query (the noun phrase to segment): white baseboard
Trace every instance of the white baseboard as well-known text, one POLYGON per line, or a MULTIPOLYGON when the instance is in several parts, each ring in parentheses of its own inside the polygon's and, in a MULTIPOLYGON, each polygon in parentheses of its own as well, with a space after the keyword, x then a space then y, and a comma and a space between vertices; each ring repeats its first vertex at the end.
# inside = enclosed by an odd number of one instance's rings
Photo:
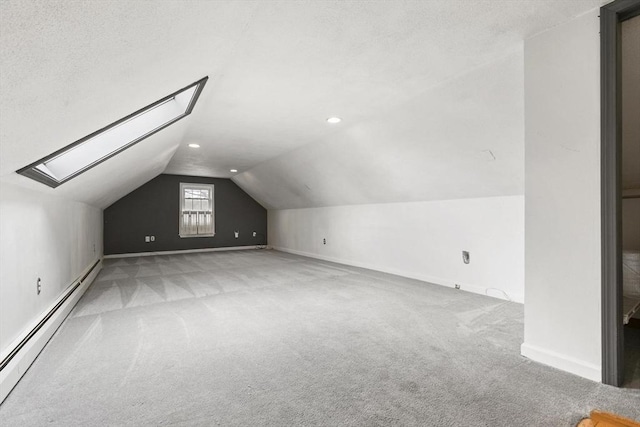
POLYGON ((588 379, 597 382, 602 382, 602 374, 601 367, 566 355, 561 354, 536 346, 525 343, 521 344, 521 355, 529 359, 588 379))
MULTIPOLYGON (((71 287, 90 272, 73 292, 40 328, 17 352, 0 372, 0 404, 6 397, 25 373, 82 296, 102 268, 102 260, 99 260, 97 265, 91 270, 94 265, 95 261, 81 273, 78 279, 72 282, 71 287)), ((0 356, 0 360, 3 360, 17 348, 20 344, 36 327, 68 294, 65 292, 46 310, 33 322, 25 330, 0 356)))
POLYGON ((492 297, 519 303, 524 303, 524 295, 508 295, 500 290, 492 288, 488 288, 434 276, 427 275, 420 273, 406 271, 397 269, 382 267, 378 265, 349 260, 338 258, 276 246, 272 246, 271 248, 279 251, 346 265, 377 271, 426 282, 447 287, 454 288, 456 284, 460 286, 460 290, 492 297))
POLYGON ((251 245, 249 246, 221 247, 217 248, 188 249, 182 250, 165 251, 147 252, 131 253, 115 254, 105 255, 103 259, 126 258, 134 257, 155 256, 164 255, 183 254, 205 252, 232 251, 258 249, 262 247, 264 248, 267 245, 251 245))

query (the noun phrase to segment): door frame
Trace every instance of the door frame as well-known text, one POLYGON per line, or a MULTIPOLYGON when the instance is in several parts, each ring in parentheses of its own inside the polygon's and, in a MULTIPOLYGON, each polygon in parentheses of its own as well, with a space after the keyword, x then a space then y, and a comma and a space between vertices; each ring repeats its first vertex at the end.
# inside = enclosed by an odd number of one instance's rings
POLYGON ((640 0, 617 0, 600 8, 601 85, 601 219, 602 265, 602 383, 620 387, 624 378, 624 342, 622 312, 622 274, 621 185, 620 181, 621 169, 621 134, 620 23, 640 14, 640 0))

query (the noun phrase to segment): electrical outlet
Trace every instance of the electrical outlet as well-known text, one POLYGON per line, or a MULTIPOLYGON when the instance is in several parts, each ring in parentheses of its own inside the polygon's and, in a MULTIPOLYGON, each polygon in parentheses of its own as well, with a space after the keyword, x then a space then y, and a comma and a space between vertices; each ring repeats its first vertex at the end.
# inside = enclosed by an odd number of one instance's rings
POLYGON ((148 242, 146 243, 150 242, 150 236, 145 236, 145 242, 148 242))
POLYGON ((323 244, 326 245, 326 238, 323 238, 323 244))
POLYGON ((469 264, 470 262, 470 253, 467 251, 462 251, 462 257, 463 261, 465 264, 469 264))
POLYGON ((41 278, 38 277, 37 280, 37 294, 38 296, 41 292, 41 278))
POLYGON ((459 284, 455 284, 455 289, 460 289, 460 285, 459 284))
POLYGON ((155 236, 150 236, 150 241, 153 242, 155 241, 155 236))

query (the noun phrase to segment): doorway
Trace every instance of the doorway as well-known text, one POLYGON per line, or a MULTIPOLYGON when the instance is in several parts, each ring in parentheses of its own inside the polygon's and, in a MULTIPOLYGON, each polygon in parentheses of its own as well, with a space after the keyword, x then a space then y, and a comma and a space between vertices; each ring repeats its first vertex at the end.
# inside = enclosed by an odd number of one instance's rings
MULTIPOLYGON (((627 357, 631 356, 632 360, 625 360, 625 332, 627 332, 627 347, 633 347, 635 331, 629 331, 631 313, 624 295, 630 296, 625 277, 629 280, 628 265, 628 254, 633 252, 635 227, 632 212, 636 203, 635 190, 636 184, 640 194, 640 181, 634 182, 635 170, 639 170, 632 161, 635 144, 640 144, 639 136, 633 137, 634 125, 640 124, 640 119, 630 119, 631 115, 636 114, 628 92, 632 91, 639 73, 630 73, 622 68, 634 64, 627 56, 634 54, 633 48, 640 45, 635 39, 634 29, 640 12, 640 0, 617 0, 600 8, 601 44, 601 137, 602 238, 602 381, 606 384, 621 386, 625 383, 625 362, 631 362, 626 373, 634 369, 633 351, 627 351, 627 357)), ((640 288, 637 295, 640 299, 640 288)))

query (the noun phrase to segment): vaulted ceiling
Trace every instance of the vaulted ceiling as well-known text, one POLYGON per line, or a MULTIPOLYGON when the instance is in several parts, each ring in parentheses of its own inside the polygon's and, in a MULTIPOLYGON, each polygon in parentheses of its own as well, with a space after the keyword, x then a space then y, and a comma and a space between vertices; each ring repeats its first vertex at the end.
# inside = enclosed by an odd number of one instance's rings
POLYGON ((523 147, 522 40, 605 3, 599 0, 294 1, 46 1, 5 0, 0 3, 0 180, 105 207, 161 172, 232 178, 267 207, 283 208, 518 194, 523 194, 523 147), (16 170, 205 76, 210 78, 192 115, 57 188, 52 190, 15 174, 16 170), (330 126, 325 118, 336 115, 344 121, 330 126), (188 143, 199 143, 200 149, 188 149, 188 143))

